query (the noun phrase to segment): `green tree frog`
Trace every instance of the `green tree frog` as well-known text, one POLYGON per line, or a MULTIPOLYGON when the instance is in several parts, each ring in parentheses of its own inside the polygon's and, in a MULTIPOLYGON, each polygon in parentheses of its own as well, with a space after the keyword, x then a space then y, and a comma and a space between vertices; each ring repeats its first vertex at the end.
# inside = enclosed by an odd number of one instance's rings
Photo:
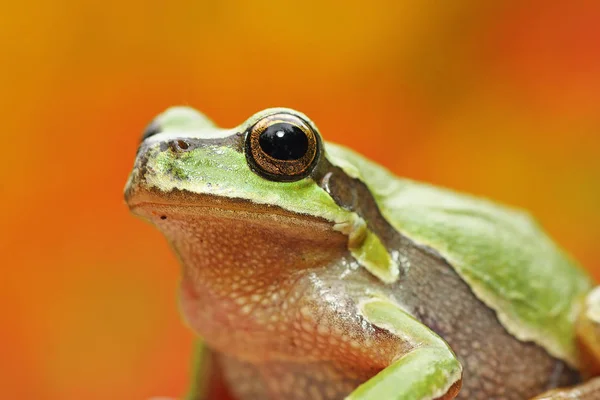
POLYGON ((188 399, 224 398, 241 399, 348 399, 352 400, 431 399, 600 399, 600 380, 592 378, 600 372, 600 291, 595 291, 590 277, 542 231, 527 213, 489 201, 397 177, 354 151, 323 140, 314 123, 305 115, 292 109, 276 108, 261 111, 234 129, 221 129, 199 111, 186 107, 173 107, 158 116, 146 130, 124 193, 130 210, 160 229, 182 263, 180 302, 185 321, 199 337, 193 383, 188 399))

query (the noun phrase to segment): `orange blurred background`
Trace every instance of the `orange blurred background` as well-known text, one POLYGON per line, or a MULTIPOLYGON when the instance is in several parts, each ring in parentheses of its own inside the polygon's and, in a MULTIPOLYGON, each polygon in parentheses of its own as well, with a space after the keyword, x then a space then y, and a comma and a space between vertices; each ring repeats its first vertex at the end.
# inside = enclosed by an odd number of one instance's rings
POLYGON ((561 243, 600 279, 600 32, 600 3, 593 1, 488 1, 436 2, 388 1, 350 2, 190 1, 42 1, 34 3, 4 1, 0 13, 0 106, 2 150, 0 177, 2 277, 0 281, 2 328, 0 332, 0 384, 3 399, 143 399, 155 395, 181 395, 186 389, 192 336, 179 320, 176 301, 178 266, 163 237, 156 230, 129 215, 121 195, 144 125, 170 104, 189 104, 201 109, 223 126, 235 126, 257 110, 271 106, 289 106, 303 111, 316 121, 326 139, 349 145, 401 175, 487 196, 531 210, 561 243))

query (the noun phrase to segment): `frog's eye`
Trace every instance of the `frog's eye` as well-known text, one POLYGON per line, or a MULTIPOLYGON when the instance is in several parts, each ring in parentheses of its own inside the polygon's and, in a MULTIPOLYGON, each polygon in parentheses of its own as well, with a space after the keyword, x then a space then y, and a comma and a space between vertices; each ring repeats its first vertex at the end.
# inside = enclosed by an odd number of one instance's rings
POLYGON ((319 139, 316 132, 302 119, 291 114, 281 113, 264 117, 251 127, 246 137, 246 155, 252 167, 261 175, 271 180, 284 181, 295 181, 305 177, 313 170, 319 151, 319 139))

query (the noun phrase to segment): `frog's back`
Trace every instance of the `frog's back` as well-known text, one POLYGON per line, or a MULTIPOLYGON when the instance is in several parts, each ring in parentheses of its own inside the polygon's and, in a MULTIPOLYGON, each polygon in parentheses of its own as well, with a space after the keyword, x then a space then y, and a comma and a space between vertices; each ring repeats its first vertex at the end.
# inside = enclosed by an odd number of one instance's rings
POLYGON ((591 288, 591 280, 540 228, 536 222, 525 212, 499 205, 489 201, 396 177, 380 166, 347 149, 336 145, 327 144, 327 153, 332 162, 366 183, 376 201, 382 214, 393 228, 413 241, 431 248, 447 261, 479 300, 496 312, 499 321, 508 332, 522 341, 531 341, 542 346, 549 354, 577 367, 573 325, 578 311, 578 299, 591 288))

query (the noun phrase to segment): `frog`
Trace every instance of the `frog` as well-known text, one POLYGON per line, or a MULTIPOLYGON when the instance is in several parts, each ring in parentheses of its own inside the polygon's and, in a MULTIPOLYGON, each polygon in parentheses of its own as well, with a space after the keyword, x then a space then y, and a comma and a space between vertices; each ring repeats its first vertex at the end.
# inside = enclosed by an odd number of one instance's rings
POLYGON ((180 262, 179 306, 184 320, 197 338, 191 387, 185 399, 347 399, 351 400, 432 399, 600 399, 600 293, 593 280, 569 254, 555 243, 528 212, 487 199, 400 177, 351 149, 324 140, 314 122, 305 114, 289 108, 270 108, 256 113, 234 129, 219 128, 208 116, 189 106, 174 106, 159 114, 145 129, 125 190, 125 201, 132 213, 156 227, 164 235, 180 262))

